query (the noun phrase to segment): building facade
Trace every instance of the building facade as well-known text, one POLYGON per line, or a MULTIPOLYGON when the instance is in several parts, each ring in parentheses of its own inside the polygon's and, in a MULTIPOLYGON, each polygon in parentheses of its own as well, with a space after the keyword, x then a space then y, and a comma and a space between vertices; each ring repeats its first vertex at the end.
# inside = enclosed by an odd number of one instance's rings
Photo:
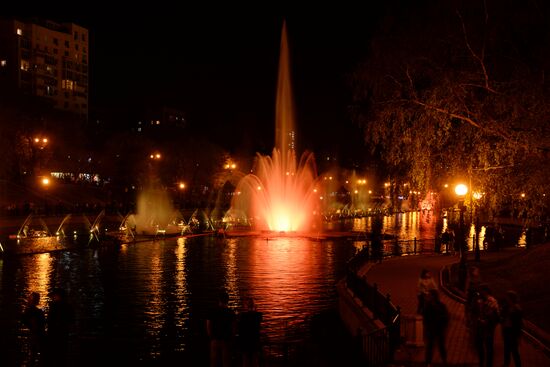
POLYGON ((49 101, 54 108, 74 113, 86 119, 88 115, 89 75, 89 37, 87 29, 72 23, 65 23, 61 24, 50 21, 34 19, 30 21, 25 21, 13 19, 0 19, 0 82, 5 90, 16 90, 27 95, 42 97, 49 101))

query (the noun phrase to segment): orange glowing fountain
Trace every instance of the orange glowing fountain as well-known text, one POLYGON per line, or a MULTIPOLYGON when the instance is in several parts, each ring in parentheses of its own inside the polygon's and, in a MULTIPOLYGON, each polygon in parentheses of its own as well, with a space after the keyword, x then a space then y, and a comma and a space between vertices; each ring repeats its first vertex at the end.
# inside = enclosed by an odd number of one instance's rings
POLYGON ((256 229, 289 232, 310 230, 314 222, 315 211, 319 198, 315 191, 317 175, 314 157, 312 153, 304 153, 298 164, 295 149, 295 134, 289 64, 289 55, 286 31, 286 25, 283 24, 279 65, 276 108, 276 144, 271 157, 258 154, 253 173, 246 176, 239 182, 231 207, 233 212, 240 212, 247 213, 252 219, 252 224, 256 229))

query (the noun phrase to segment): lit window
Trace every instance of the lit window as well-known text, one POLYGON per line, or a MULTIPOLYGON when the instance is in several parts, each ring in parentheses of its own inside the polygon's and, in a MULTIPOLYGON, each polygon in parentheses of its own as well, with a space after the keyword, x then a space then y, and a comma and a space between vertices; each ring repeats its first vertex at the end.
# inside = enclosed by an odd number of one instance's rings
POLYGON ((21 60, 21 64, 20 66, 21 70, 27 71, 29 69, 29 65, 30 66, 28 61, 26 60, 21 60))
POLYGON ((74 88, 74 84, 72 80, 71 80, 66 79, 62 80, 62 88, 66 90, 73 90, 74 88))
POLYGON ((21 28, 17 28, 17 32, 16 30, 17 35, 22 36, 23 34, 23 32, 21 28))
POLYGON ((140 132, 142 131, 142 128, 140 127, 138 127, 137 131, 140 132))
POLYGON ((0 66, 5 67, 7 63, 7 60, 0 60, 0 66))

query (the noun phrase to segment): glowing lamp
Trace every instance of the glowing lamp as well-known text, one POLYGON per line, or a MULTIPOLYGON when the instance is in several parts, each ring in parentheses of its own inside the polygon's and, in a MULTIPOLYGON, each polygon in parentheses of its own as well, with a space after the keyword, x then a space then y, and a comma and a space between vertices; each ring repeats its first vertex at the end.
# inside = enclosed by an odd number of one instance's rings
POLYGON ((455 193, 459 196, 463 196, 467 194, 468 192, 468 187, 464 184, 458 184, 455 188, 455 193))

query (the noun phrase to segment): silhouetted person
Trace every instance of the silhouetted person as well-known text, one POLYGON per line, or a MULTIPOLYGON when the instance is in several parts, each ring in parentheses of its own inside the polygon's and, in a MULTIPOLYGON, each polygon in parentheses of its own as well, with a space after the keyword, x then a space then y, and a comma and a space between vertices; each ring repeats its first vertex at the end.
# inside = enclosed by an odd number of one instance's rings
POLYGON ((480 367, 493 367, 494 347, 494 332, 500 318, 500 314, 498 302, 491 294, 489 287, 483 283, 480 287, 480 297, 477 301, 477 308, 476 317, 474 321, 475 345, 478 353, 479 363, 480 367))
MULTIPOLYGON (((445 252, 449 252, 449 248, 451 241, 451 236, 449 228, 447 228, 445 232, 441 234, 441 243, 444 247, 445 252)), ((440 247, 439 251, 435 251, 438 252, 442 251, 440 247)))
POLYGON ((238 329, 239 341, 242 354, 242 362, 243 367, 257 367, 261 348, 260 341, 260 334, 262 318, 262 313, 256 310, 253 298, 247 298, 244 303, 245 307, 244 311, 240 313, 238 321, 238 329))
POLYGON ((466 291, 465 316, 466 326, 471 328, 474 321, 477 317, 477 312, 479 309, 477 303, 480 297, 480 291, 481 279, 480 270, 477 266, 473 266, 469 268, 465 287, 466 291))
POLYGON ((425 359, 427 366, 430 366, 432 361, 434 344, 437 344, 440 356, 445 366, 447 362, 447 356, 445 342, 447 329, 449 321, 449 314, 446 305, 439 300, 439 292, 435 289, 431 289, 426 296, 423 314, 423 318, 424 332, 426 340, 425 359))
POLYGON ((28 364, 33 365, 38 364, 40 360, 45 340, 45 332, 46 320, 44 311, 38 307, 40 300, 40 294, 36 292, 32 292, 29 296, 27 305, 22 316, 22 323, 29 331, 29 341, 28 345, 29 347, 28 364))
POLYGON ((210 367, 216 367, 220 366, 227 367, 231 366, 231 346, 235 333, 235 313, 228 306, 229 296, 224 292, 219 295, 217 307, 212 311, 207 320, 207 333, 210 339, 210 367))
POLYGON ((423 269, 419 277, 417 285, 417 296, 418 300, 417 311, 418 314, 423 314, 423 310, 426 298, 430 290, 437 289, 437 286, 432 276, 432 273, 427 269, 423 269))
POLYGON ((49 305, 47 317, 47 365, 56 366, 64 366, 68 365, 68 348, 70 331, 74 321, 74 311, 67 298, 66 291, 60 288, 55 288, 50 294, 51 299, 49 305))
POLYGON ((504 366, 506 367, 510 365, 511 359, 513 357, 515 367, 521 367, 521 360, 519 352, 519 346, 522 329, 522 311, 519 302, 519 297, 517 293, 513 291, 508 291, 507 293, 501 309, 501 322, 504 347, 504 366))

